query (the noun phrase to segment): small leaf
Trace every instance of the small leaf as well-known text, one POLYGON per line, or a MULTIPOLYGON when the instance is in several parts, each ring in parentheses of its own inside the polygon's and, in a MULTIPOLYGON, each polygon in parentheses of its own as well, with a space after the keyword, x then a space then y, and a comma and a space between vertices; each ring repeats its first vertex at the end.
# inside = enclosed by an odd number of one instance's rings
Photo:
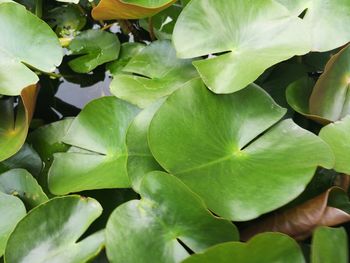
POLYGON ((25 203, 28 208, 33 208, 49 200, 48 198, 42 190, 40 186, 34 178, 26 170, 22 169, 14 169, 7 172, 0 174, 0 191, 4 193, 13 195, 17 196, 25 203))
POLYGON ((120 43, 118 37, 111 33, 99 30, 86 30, 79 35, 73 39, 69 46, 69 50, 71 51, 73 55, 83 55, 79 57, 72 60, 68 63, 71 68, 76 72, 81 73, 87 73, 93 70, 98 66, 103 64, 114 60, 118 58, 119 54, 120 47, 120 43))
POLYGON ((348 254, 348 245, 347 234, 344 228, 338 228, 320 227, 315 230, 312 240, 311 255, 311 263, 327 263, 331 262, 344 263, 349 263, 348 254))
POLYGON ((247 243, 231 242, 220 244, 209 249, 203 253, 194 255, 183 261, 183 263, 211 263, 215 262, 220 263, 270 263, 274 262, 293 263, 306 263, 301 250, 295 241, 287 236, 279 233, 265 233, 256 236, 247 243))
POLYGON ((18 222, 25 216, 26 210, 24 205, 21 200, 14 196, 5 194, 1 192, 0 193, 0 249, 0 258, 4 253, 5 249, 8 238, 18 222))
POLYGON ((117 208, 112 214, 107 224, 106 233, 106 244, 107 256, 111 262, 139 262, 141 258, 143 262, 179 262, 189 255, 182 243, 190 249, 195 252, 200 252, 211 246, 222 242, 237 240, 238 236, 237 230, 233 224, 224 220, 213 216, 205 207, 201 200, 175 177, 162 172, 153 172, 145 176, 141 184, 140 189, 141 200, 135 200, 125 203, 117 208))
POLYGON ((64 153, 55 153, 53 162, 49 172, 49 187, 51 192, 55 194, 65 194, 84 190, 110 188, 123 188, 131 186, 126 171, 127 152, 125 140, 127 129, 139 110, 135 107, 114 97, 103 97, 89 103, 74 120, 63 140, 64 143, 72 146, 68 152, 64 153))
POLYGON ((143 109, 154 102, 158 99, 169 95, 189 80, 199 77, 190 60, 182 60, 178 59, 170 41, 165 40, 154 42, 143 49, 130 60, 128 64, 124 67, 122 71, 130 74, 119 74, 115 75, 110 87, 113 94, 117 97, 137 105, 143 109), (133 76, 129 73, 138 74, 133 76))
POLYGON ((92 11, 92 15, 95 20, 101 20, 124 19, 136 19, 148 17, 152 16, 156 14, 176 2, 176 0, 151 0, 153 1, 145 0, 101 0, 97 6, 92 11))
POLYGON ((253 84, 241 91, 228 95, 216 95, 207 90, 200 81, 194 80, 172 94, 159 109, 152 121, 149 130, 149 143, 152 154, 162 167, 179 178, 205 201, 208 207, 216 214, 235 221, 242 221, 252 219, 262 214, 273 210, 291 201, 303 191, 313 176, 317 166, 331 168, 334 164, 334 157, 329 146, 318 137, 299 127, 291 120, 285 120, 276 124, 285 114, 285 110, 280 107, 262 90, 257 86, 253 84))
POLYGON ((104 243, 104 232, 98 232, 78 242, 77 241, 90 225, 102 212, 102 208, 96 200, 89 198, 84 198, 77 196, 67 196, 60 198, 55 198, 37 207, 27 214, 18 224, 15 229, 9 237, 5 253, 5 262, 17 263, 21 262, 32 263, 57 262, 78 263, 85 262, 97 255, 102 248, 104 243))

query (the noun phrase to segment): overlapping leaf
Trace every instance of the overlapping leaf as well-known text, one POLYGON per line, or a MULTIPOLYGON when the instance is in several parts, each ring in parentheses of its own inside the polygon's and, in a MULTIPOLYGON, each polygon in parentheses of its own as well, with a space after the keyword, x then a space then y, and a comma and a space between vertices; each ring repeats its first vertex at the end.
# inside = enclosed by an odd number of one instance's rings
POLYGON ((27 65, 45 72, 52 72, 61 62, 63 54, 57 37, 48 25, 30 12, 26 10, 24 6, 12 2, 4 3, 0 3, 0 33, 1 37, 0 50, 0 94, 11 95, 19 95, 24 87, 35 84, 38 80, 37 76, 27 65))
POLYGON ((124 19, 137 19, 152 16, 173 4, 177 1, 175 0, 117 0, 102 0, 92 11, 92 15, 95 20, 99 20, 124 19))
POLYGON ((289 202, 301 193, 313 176, 317 166, 331 168, 334 164, 334 157, 329 147, 321 139, 307 131, 300 128, 289 119, 276 124, 284 116, 285 110, 281 108, 263 91, 254 84, 241 91, 230 95, 214 95, 204 87, 201 82, 194 80, 171 95, 156 114, 151 123, 149 131, 149 143, 151 151, 156 159, 165 169, 179 178, 195 192, 203 198, 210 209, 220 216, 234 220, 248 220, 275 209, 289 202))
POLYGON ((106 242, 107 256, 111 262, 136 262, 141 261, 146 263, 150 262, 179 262, 189 255, 182 243, 195 252, 200 252, 209 247, 216 244, 227 241, 234 241, 238 239, 238 232, 233 224, 225 220, 214 217, 205 207, 200 199, 183 184, 177 179, 171 175, 161 172, 153 172, 146 175, 141 184, 139 193, 143 199, 130 201, 118 207, 111 216, 107 224, 106 233, 106 242))
POLYGON ((67 133, 63 139, 63 142, 72 146, 66 153, 55 153, 53 162, 49 172, 49 187, 52 193, 57 194, 63 194, 91 189, 112 188, 118 188, 129 187, 130 183, 126 171, 127 151, 125 143, 125 138, 127 129, 131 122, 138 112, 137 108, 114 97, 104 97, 90 102, 81 112, 72 123, 67 133))
POLYGON ((129 74, 116 74, 111 84, 111 92, 116 96, 122 99, 126 100, 143 108, 154 102, 158 99, 169 95, 185 83, 190 80, 198 77, 197 73, 190 60, 181 60, 176 57, 175 51, 172 46, 170 41, 156 41, 144 48, 130 60, 128 64, 124 67, 122 71, 129 74), (133 76, 129 73, 138 74, 133 76))
POLYGON ((96 200, 89 198, 84 198, 77 196, 66 196, 68 197, 55 198, 37 207, 27 214, 18 224, 10 236, 8 240, 5 253, 5 262, 17 263, 22 262, 34 263, 55 262, 59 262, 76 263, 85 262, 97 255, 102 248, 104 243, 104 232, 98 232, 78 242, 77 241, 90 225, 102 212, 102 208, 96 200))

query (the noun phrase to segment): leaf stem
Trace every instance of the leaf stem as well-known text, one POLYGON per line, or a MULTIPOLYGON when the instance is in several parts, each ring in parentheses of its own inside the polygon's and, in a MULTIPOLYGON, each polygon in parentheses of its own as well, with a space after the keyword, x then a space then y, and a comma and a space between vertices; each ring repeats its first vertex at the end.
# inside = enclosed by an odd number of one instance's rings
POLYGON ((149 17, 148 20, 149 33, 151 40, 151 41, 155 41, 156 39, 156 38, 154 30, 153 22, 152 17, 149 17))
POLYGON ((43 4, 42 0, 35 0, 35 13, 37 17, 41 18, 42 16, 42 4, 43 4))

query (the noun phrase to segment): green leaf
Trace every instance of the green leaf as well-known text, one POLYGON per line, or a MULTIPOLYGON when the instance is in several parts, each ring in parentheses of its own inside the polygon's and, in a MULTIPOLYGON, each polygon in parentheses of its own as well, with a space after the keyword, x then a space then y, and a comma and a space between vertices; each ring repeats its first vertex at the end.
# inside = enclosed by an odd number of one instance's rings
POLYGON ((350 130, 350 115, 341 120, 326 126, 321 130, 319 135, 325 142, 329 144, 333 151, 335 155, 335 165, 333 169, 341 173, 350 174, 350 154, 349 156, 350 148, 350 136, 349 138, 350 130))
MULTIPOLYGON (((270 263, 274 262, 293 263, 305 263, 305 260, 301 251, 297 243, 291 238, 286 235, 278 233, 265 233, 256 236, 247 243, 231 242, 218 245, 208 249, 207 251, 202 254, 193 255, 189 258, 183 261, 183 263, 210 263, 214 262, 221 263, 229 263, 233 262, 238 263, 270 263)), ((327 262, 333 262, 332 260, 327 262)))
POLYGON ((14 196, 5 194, 0 191, 0 216, 1 214, 0 221, 0 258, 4 253, 5 249, 8 238, 18 222, 25 216, 26 210, 24 205, 21 200, 14 196))
POLYGON ((37 207, 27 214, 18 224, 15 229, 9 237, 5 253, 5 262, 17 263, 20 262, 32 263, 57 262, 78 263, 85 262, 97 255, 102 248, 104 243, 104 232, 98 232, 78 242, 77 241, 90 225, 102 212, 102 208, 96 200, 89 198, 84 198, 77 196, 67 196, 60 198, 55 198, 37 207))
POLYGON ((169 97, 156 114, 151 123, 149 130, 149 143, 151 151, 162 167, 179 178, 196 193, 201 196, 211 210, 215 213, 226 218, 239 221, 248 220, 275 209, 291 201, 303 191, 313 176, 317 166, 331 168, 334 164, 334 158, 329 147, 318 137, 299 127, 290 120, 285 120, 276 124, 285 114, 285 110, 280 107, 262 90, 253 84, 241 91, 230 95, 215 95, 206 89, 203 84, 198 81, 192 81, 169 97))
POLYGON ((139 53, 145 46, 145 45, 140 43, 134 42, 126 42, 121 45, 121 49, 120 51, 119 58, 116 60, 111 62, 106 65, 107 70, 109 70, 112 75, 116 75, 117 74, 122 73, 123 69, 135 55, 139 53))
POLYGON ((117 97, 137 105, 142 108, 146 107, 154 102, 158 99, 169 95, 189 80, 199 77, 190 60, 182 60, 178 59, 170 41, 165 40, 154 42, 146 47, 132 58, 128 64, 123 68, 123 72, 136 74, 138 75, 124 74, 117 74, 114 78, 111 84, 111 92, 117 97))
POLYGON ((30 173, 23 169, 14 169, 7 172, 0 174, 0 191, 4 193, 13 195, 18 197, 25 203, 28 208, 33 208, 49 200, 48 198, 42 190, 40 186, 30 173))
POLYGON ((192 192, 176 178, 163 172, 153 172, 145 176, 140 187, 141 200, 136 200, 130 201, 118 207, 112 214, 107 224, 106 231, 106 244, 107 256, 111 262, 139 262, 141 258, 143 262, 178 262, 187 257, 188 253, 185 248, 181 245, 180 241, 193 251, 199 252, 215 244, 227 241, 233 241, 238 239, 238 234, 237 230, 233 224, 224 220, 213 216, 205 207, 202 201, 192 192))
POLYGON ((81 73, 87 73, 93 70, 98 66, 103 64, 114 60, 118 58, 119 54, 120 47, 120 43, 118 37, 111 33, 99 30, 86 30, 79 35, 73 39, 69 46, 69 49, 73 55, 83 55, 79 57, 72 60, 68 63, 71 68, 76 72, 81 73))
POLYGON ((313 235, 311 251, 311 263, 328 263, 330 262, 345 263, 349 262, 348 255, 348 245, 347 236, 346 232, 344 228, 338 228, 320 227, 315 230, 313 235))
POLYGON ((68 152, 54 154, 54 160, 49 172, 49 188, 52 193, 61 195, 66 193, 92 189, 113 188, 123 188, 131 186, 126 171, 127 152, 125 140, 127 129, 139 110, 135 107, 114 97, 104 97, 90 102, 73 121, 68 131, 63 140, 63 142, 72 146, 68 152))
POLYGON ((193 62, 208 88, 217 93, 230 93, 242 89, 255 80, 268 68, 295 55, 301 55, 310 51, 310 42, 301 19, 293 15, 283 6, 272 0, 264 0, 260 1, 250 0, 245 1, 237 0, 228 1, 224 0, 211 1, 207 0, 192 0, 185 8, 179 17, 175 26, 173 40, 179 58, 190 58, 220 53, 224 54, 193 62))
POLYGON ((45 72, 52 72, 61 62, 63 53, 58 40, 55 34, 48 25, 30 12, 26 10, 24 6, 12 2, 10 3, 0 3, 0 33, 1 37, 0 48, 0 94, 9 95, 19 95, 23 88, 36 83, 38 79, 37 75, 29 69, 27 65, 45 72))
POLYGON ((175 0, 120 0, 101 0, 97 6, 92 11, 92 15, 95 20, 102 20, 125 19, 137 19, 141 18, 150 17, 165 9, 177 1, 175 0))
POLYGON ((137 191, 139 190, 141 181, 145 175, 149 172, 158 170, 159 171, 164 171, 154 158, 149 148, 148 141, 148 131, 150 123, 154 115, 164 101, 159 101, 145 109, 134 119, 129 128, 127 133, 126 140, 127 147, 128 151, 127 170, 131 183, 132 187, 137 191))

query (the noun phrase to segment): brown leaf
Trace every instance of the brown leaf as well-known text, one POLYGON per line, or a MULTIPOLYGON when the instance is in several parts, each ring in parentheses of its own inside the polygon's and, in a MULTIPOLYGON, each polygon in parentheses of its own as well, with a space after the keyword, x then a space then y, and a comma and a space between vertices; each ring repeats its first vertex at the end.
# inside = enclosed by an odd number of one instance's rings
POLYGON ((332 207, 328 204, 330 195, 335 194, 346 194, 340 187, 332 187, 322 194, 296 207, 287 210, 283 212, 276 213, 268 217, 256 220, 253 224, 242 231, 241 236, 241 240, 247 240, 258 233, 265 232, 282 232, 298 240, 304 239, 311 235, 312 231, 318 226, 333 226, 341 224, 350 220, 350 214, 338 208, 332 207))

